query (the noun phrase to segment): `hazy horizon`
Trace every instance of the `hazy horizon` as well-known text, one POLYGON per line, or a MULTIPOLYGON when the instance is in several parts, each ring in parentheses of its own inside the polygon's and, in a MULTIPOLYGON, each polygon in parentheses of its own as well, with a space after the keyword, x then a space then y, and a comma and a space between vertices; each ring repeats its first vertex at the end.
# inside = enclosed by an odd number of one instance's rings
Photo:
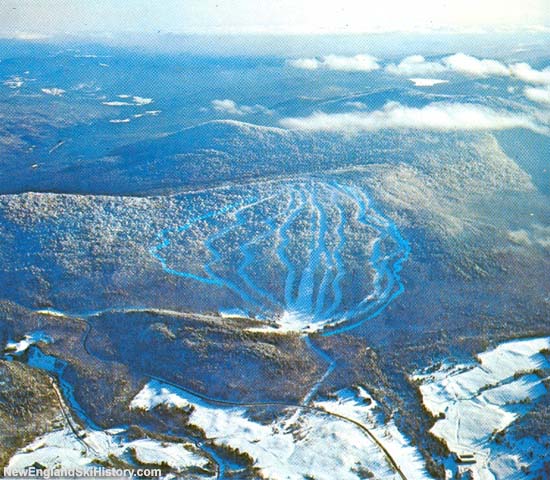
POLYGON ((58 0, 4 0, 0 5, 0 35, 28 39, 65 35, 79 35, 100 32, 117 35, 128 32, 191 34, 246 34, 253 33, 276 34, 305 34, 419 32, 453 31, 458 32, 508 31, 527 30, 548 32, 550 28, 550 12, 544 0, 512 0, 505 2, 490 0, 479 2, 472 0, 421 0, 413 3, 403 0, 388 0, 384 2, 345 0, 336 4, 302 0, 298 1, 282 0, 277 2, 241 0, 223 3, 212 0, 166 0, 162 2, 137 0, 129 4, 113 0, 99 0, 92 3, 79 0, 69 2, 58 0))

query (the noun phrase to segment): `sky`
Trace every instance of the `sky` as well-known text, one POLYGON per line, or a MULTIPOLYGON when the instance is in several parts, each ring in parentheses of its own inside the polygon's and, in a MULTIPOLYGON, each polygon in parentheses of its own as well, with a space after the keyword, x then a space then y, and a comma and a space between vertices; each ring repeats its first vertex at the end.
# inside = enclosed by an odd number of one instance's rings
POLYGON ((48 0, 0 0, 0 35, 31 39, 62 34, 78 35, 101 32, 115 34, 127 32, 166 33, 239 34, 244 33, 293 34, 354 33, 441 30, 463 31, 531 29, 550 27, 550 9, 547 0, 344 0, 330 2, 314 0, 48 0))

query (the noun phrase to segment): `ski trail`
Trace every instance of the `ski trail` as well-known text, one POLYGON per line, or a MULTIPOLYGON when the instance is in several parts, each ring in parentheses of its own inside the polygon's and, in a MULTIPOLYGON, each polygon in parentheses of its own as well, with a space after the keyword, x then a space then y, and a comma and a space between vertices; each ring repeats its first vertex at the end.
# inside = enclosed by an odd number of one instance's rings
POLYGON ((404 292, 404 287, 399 274, 403 267, 403 263, 409 258, 411 251, 410 245, 403 237, 394 223, 378 214, 371 205, 374 215, 366 215, 366 201, 364 193, 356 189, 353 193, 348 186, 345 191, 357 201, 360 209, 358 219, 367 225, 381 227, 381 234, 375 242, 371 256, 371 264, 375 272, 375 283, 374 288, 380 295, 376 300, 372 301, 372 294, 367 297, 346 316, 348 320, 360 317, 357 321, 338 327, 333 330, 322 333, 323 336, 331 336, 352 330, 365 322, 378 316, 399 296, 404 292), (398 246, 393 253, 382 257, 379 247, 381 241, 388 237, 398 246), (380 285, 384 277, 388 280, 388 286, 380 293, 380 285), (390 267, 390 260, 393 260, 390 267))
POLYGON ((271 293, 257 285, 250 276, 247 271, 248 267, 254 263, 255 257, 250 246, 275 234, 277 226, 276 220, 282 217, 286 218, 291 210, 292 206, 292 197, 290 197, 285 210, 274 217, 267 220, 264 222, 269 226, 269 230, 262 234, 254 237, 249 241, 240 245, 240 250, 243 255, 243 260, 236 271, 249 289, 260 297, 265 299, 273 305, 280 308, 285 308, 271 293))
POLYGON ((372 243, 372 251, 369 262, 374 272, 373 291, 367 296, 352 310, 346 313, 346 317, 353 317, 359 313, 367 313, 361 310, 366 306, 367 310, 374 307, 383 297, 381 285, 384 280, 388 280, 388 288, 391 288, 391 273, 387 267, 387 262, 380 252, 380 244, 389 236, 383 227, 383 223, 379 219, 372 215, 367 215, 367 199, 359 194, 356 190, 346 186, 339 186, 340 190, 352 201, 353 201, 357 211, 354 219, 366 226, 374 229, 377 233, 375 240, 372 243))
POLYGON ((150 249, 150 253, 161 265, 165 272, 230 290, 249 308, 275 317, 283 311, 282 324, 287 328, 310 331, 332 325, 337 332, 350 328, 349 322, 358 325, 377 315, 404 291, 399 274, 410 253, 410 247, 393 222, 377 211, 368 193, 357 186, 309 179, 280 185, 264 198, 250 196, 216 211, 211 211, 190 220, 175 230, 164 229, 158 235, 158 243, 150 249), (229 215, 218 223, 218 230, 205 239, 203 245, 210 257, 201 265, 194 262, 193 271, 179 271, 169 265, 163 251, 175 240, 174 233, 182 233, 201 220, 209 220, 223 215, 229 215), (365 269, 353 298, 344 302, 349 282, 350 267, 365 269), (259 253, 263 251, 267 261, 277 261, 277 269, 263 268, 259 253), (250 216, 247 212, 266 201, 274 201, 250 216), (354 260, 347 257, 357 249, 359 254, 354 260), (270 288, 274 281, 281 288, 270 288), (272 251, 266 253, 263 249, 271 247, 272 251), (281 196, 286 203, 283 207, 281 196))
POLYGON ((302 402, 303 405, 308 405, 317 393, 319 389, 326 379, 330 376, 337 366, 336 361, 325 352, 312 342, 310 336, 305 336, 304 339, 305 342, 312 351, 316 353, 319 357, 329 365, 327 369, 321 378, 315 383, 302 402))
POLYGON ((297 205, 289 216, 279 230, 281 241, 277 251, 279 258, 287 270, 287 274, 285 284, 285 305, 292 305, 292 293, 296 276, 295 267, 289 259, 286 253, 286 249, 290 241, 288 231, 299 214, 305 205, 306 197, 304 192, 300 190, 301 201, 300 203, 296 202, 296 198, 294 195, 294 201, 297 205))
POLYGON ((346 244, 345 228, 346 226, 346 215, 343 207, 337 202, 337 206, 339 213, 339 222, 337 230, 339 241, 332 255, 333 259, 333 264, 336 268, 336 272, 333 279, 331 287, 332 289, 333 301, 329 308, 323 313, 323 318, 329 318, 335 314, 342 301, 343 295, 341 287, 341 282, 346 275, 346 271, 342 254, 342 252, 346 244))
MULTIPOLYGON (((318 210, 319 226, 319 238, 318 243, 320 255, 324 260, 325 266, 325 271, 320 285, 318 291, 314 314, 315 318, 320 318, 326 301, 326 290, 330 282, 330 279, 333 274, 334 264, 334 259, 328 250, 326 242, 326 235, 328 231, 328 222, 325 208, 322 208, 317 197, 317 193, 315 190, 315 204, 318 210)), ((333 198, 332 192, 330 197, 333 198)))
POLYGON ((302 271, 299 283, 297 296, 291 305, 291 310, 299 312, 303 314, 311 314, 313 307, 314 283, 314 276, 315 268, 319 260, 318 246, 319 226, 319 219, 314 206, 314 193, 308 193, 308 203, 312 208, 311 231, 309 259, 302 271))
MULTIPOLYGON (((161 265, 161 267, 166 273, 184 278, 188 278, 212 285, 221 286, 218 281, 187 272, 177 270, 169 267, 167 261, 159 252, 171 244, 169 236, 175 229, 167 228, 161 230, 157 236, 159 243, 150 248, 149 252, 161 265)), ((205 220, 209 220, 223 214, 228 213, 242 206, 245 201, 253 200, 253 197, 248 197, 243 200, 229 205, 221 209, 209 211, 202 215, 193 218, 181 226, 177 227, 175 231, 179 233, 183 233, 199 221, 205 220)))
MULTIPOLYGON (((328 365, 327 369, 320 379, 315 383, 305 396, 301 402, 301 407, 307 407, 312 401, 323 383, 333 372, 337 366, 337 362, 333 359, 325 352, 313 343, 309 335, 305 335, 303 338, 307 346, 328 365)), ((297 409, 283 424, 283 428, 287 430, 294 424, 302 413, 301 409, 297 409)))
MULTIPOLYGON (((410 249, 407 242, 405 242, 395 225, 386 219, 383 223, 385 228, 384 232, 377 239, 374 245, 371 261, 376 273, 374 283, 376 296, 381 304, 390 296, 392 291, 398 283, 398 274, 401 262, 389 263, 394 259, 402 255, 406 255, 408 257, 410 249), (388 238, 398 246, 390 254, 382 255, 380 251, 380 244, 388 238), (382 290, 382 284, 385 280, 386 286, 382 290)), ((356 192, 357 197, 362 204, 365 205, 365 194, 362 192, 356 192)), ((368 296, 355 308, 359 309, 370 300, 368 296)))
POLYGON ((213 266, 222 260, 223 257, 213 244, 217 240, 223 238, 227 233, 244 224, 243 212, 262 203, 263 203, 276 197, 274 195, 243 206, 235 211, 235 217, 236 221, 218 231, 218 232, 212 235, 206 240, 205 245, 212 257, 211 261, 203 267, 205 272, 211 280, 215 281, 217 285, 225 287, 240 296, 243 301, 261 309, 262 305, 260 304, 242 288, 234 282, 217 275, 213 269, 213 266))

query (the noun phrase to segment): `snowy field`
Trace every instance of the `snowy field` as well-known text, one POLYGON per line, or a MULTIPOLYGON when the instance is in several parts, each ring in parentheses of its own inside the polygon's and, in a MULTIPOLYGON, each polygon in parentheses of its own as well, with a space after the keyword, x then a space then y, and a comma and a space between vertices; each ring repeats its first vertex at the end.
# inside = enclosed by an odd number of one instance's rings
MULTIPOLYGON (((172 443, 145 438, 129 441, 127 433, 124 429, 111 429, 103 431, 81 431, 78 438, 70 428, 66 427, 40 437, 14 455, 6 467, 15 471, 24 469, 36 464, 52 469, 62 468, 66 469, 91 468, 115 457, 130 468, 141 464, 155 467, 168 466, 176 472, 184 472, 193 467, 206 471, 213 469, 210 459, 191 443, 172 443)), ((214 475, 189 474, 186 478, 213 478, 214 475)))
POLYGON ((357 394, 350 390, 341 391, 335 399, 316 403, 313 408, 287 408, 285 417, 270 423, 262 423, 252 420, 246 407, 217 406, 176 388, 151 380, 134 399, 131 405, 134 409, 150 410, 160 405, 190 412, 189 423, 203 430, 208 438, 215 443, 237 449, 250 455, 265 478, 276 480, 302 480, 309 477, 318 480, 355 480, 363 478, 392 479, 403 478, 388 458, 388 452, 398 460, 398 468, 405 474, 405 478, 423 479, 428 478, 418 453, 397 430, 392 422, 386 425, 376 424, 376 416, 373 412, 375 403, 361 388, 357 394), (384 446, 386 453, 377 442, 384 446))
POLYGON ((533 441, 509 442, 497 441, 496 435, 505 431, 517 419, 529 411, 535 400, 548 393, 544 381, 548 376, 550 365, 546 354, 550 351, 550 337, 507 342, 478 355, 476 361, 469 364, 452 365, 446 364, 431 372, 417 375, 414 379, 421 382, 420 389, 425 407, 438 419, 431 430, 433 434, 446 442, 452 453, 472 453, 477 462, 469 468, 482 480, 500 480, 516 478, 530 478, 527 472, 522 473, 522 466, 536 465, 532 458, 526 456, 548 455, 544 448, 533 441))

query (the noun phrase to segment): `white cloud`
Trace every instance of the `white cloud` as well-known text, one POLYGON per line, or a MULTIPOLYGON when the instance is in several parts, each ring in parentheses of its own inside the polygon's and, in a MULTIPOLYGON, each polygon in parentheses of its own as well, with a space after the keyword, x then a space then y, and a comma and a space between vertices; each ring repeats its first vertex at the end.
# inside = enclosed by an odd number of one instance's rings
POLYGON ((425 75, 436 74, 444 72, 457 72, 466 75, 475 77, 498 76, 510 76, 510 69, 505 65, 497 60, 489 59, 481 59, 462 53, 458 53, 434 62, 428 61, 421 55, 415 55, 407 57, 401 61, 398 65, 391 64, 386 67, 386 71, 393 74, 410 76, 415 75, 425 75))
POLYGON ((537 103, 550 104, 550 86, 544 88, 539 88, 531 87, 525 88, 524 93, 525 97, 537 103))
POLYGON ((514 78, 526 83, 550 85, 550 67, 540 70, 535 69, 527 63, 519 63, 508 65, 494 59, 481 59, 462 53, 458 53, 453 55, 445 57, 439 61, 427 61, 422 55, 413 55, 405 58, 398 64, 389 64, 384 69, 389 73, 397 75, 415 76, 430 75, 448 72, 454 72, 473 77, 481 77, 498 76, 514 78))
MULTIPOLYGON (((538 85, 550 85, 550 67, 541 70, 537 70, 527 63, 517 63, 509 65, 494 59, 482 59, 462 53, 458 53, 445 57, 438 61, 429 61, 421 55, 413 55, 406 57, 397 64, 391 63, 385 66, 385 71, 391 74, 409 76, 411 81, 417 86, 425 87, 448 81, 426 76, 455 72, 474 78, 499 77, 507 77, 531 84, 538 85)), ((367 55, 343 56, 329 55, 325 57, 313 58, 301 58, 288 61, 289 65, 306 70, 329 70, 367 72, 379 69, 380 65, 375 57, 367 55)), ((547 92, 540 89, 526 89, 525 94, 529 99, 541 103, 547 103, 547 92)))
POLYGON ((535 242, 544 248, 550 251, 550 227, 538 224, 534 224, 534 232, 535 242))
POLYGON ((214 110, 218 112, 234 115, 238 115, 240 116, 249 114, 260 113, 271 115, 273 112, 265 107, 261 105, 255 105, 251 106, 245 105, 239 105, 234 101, 230 99, 214 99, 211 103, 214 110))
POLYGON ((499 61, 491 59, 479 59, 475 57, 461 53, 456 54, 443 59, 444 64, 451 70, 467 75, 478 77, 495 76, 510 76, 510 71, 508 67, 499 61))
POLYGON ((513 243, 517 245, 530 246, 535 244, 546 249, 550 249, 550 228, 539 224, 534 224, 532 229, 529 231, 523 229, 512 231, 508 231, 507 234, 508 239, 513 243))
POLYGON ((363 110, 367 108, 367 106, 364 102, 356 101, 350 101, 345 103, 346 106, 359 110, 363 110))
POLYGON ((514 231, 508 231, 507 234, 508 239, 513 243, 517 245, 524 245, 528 246, 532 244, 529 234, 526 230, 521 229, 514 231))
POLYGON ((316 58, 301 58, 289 61, 288 63, 294 67, 308 70, 327 69, 327 70, 355 72, 368 72, 380 69, 380 66, 376 58, 370 55, 358 54, 360 55, 351 56, 329 55, 318 59, 316 58))
POLYGON ((17 31, 15 32, 5 33, 0 33, 0 38, 4 39, 8 39, 28 41, 34 41, 45 40, 51 37, 48 35, 42 33, 34 32, 17 31))
POLYGON ((307 70, 315 70, 319 68, 322 62, 314 58, 298 58, 300 59, 291 60, 287 63, 293 67, 307 70))
POLYGON ((65 90, 58 88, 42 88, 41 91, 46 94, 49 95, 56 96, 60 96, 64 94, 65 92, 65 90))
POLYGON ((283 127, 308 131, 321 131, 347 133, 356 133, 366 131, 375 131, 385 129, 405 130, 458 131, 501 130, 516 128, 525 128, 541 133, 549 134, 549 129, 538 124, 531 118, 525 115, 495 110, 481 105, 473 104, 447 103, 433 103, 421 108, 408 107, 395 102, 389 102, 380 110, 369 112, 357 112, 330 114, 317 112, 308 117, 296 118, 285 118, 280 122, 283 127))
POLYGON ((537 70, 533 68, 527 63, 517 63, 510 66, 510 70, 513 76, 522 81, 526 83, 541 84, 546 84, 550 85, 550 67, 543 70, 537 70))
POLYGON ((415 75, 432 75, 447 71, 447 67, 439 62, 428 62, 422 55, 413 55, 403 59, 398 65, 392 64, 386 66, 386 71, 393 74, 410 76, 415 75))
POLYGON ((219 100, 221 99, 216 99, 211 102, 213 107, 215 111, 221 112, 238 115, 244 114, 240 108, 237 105, 235 101, 228 99, 219 100))

